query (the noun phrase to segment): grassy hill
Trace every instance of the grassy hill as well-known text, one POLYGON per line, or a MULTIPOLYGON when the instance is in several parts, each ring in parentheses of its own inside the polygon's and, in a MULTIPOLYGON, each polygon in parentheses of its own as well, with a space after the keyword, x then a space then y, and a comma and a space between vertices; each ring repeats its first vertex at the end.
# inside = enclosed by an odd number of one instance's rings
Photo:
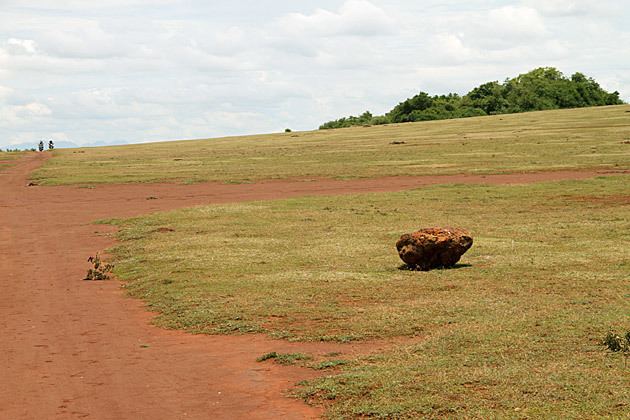
POLYGON ((32 177, 42 184, 84 184, 168 181, 177 182, 214 181, 232 183, 276 178, 317 177, 345 178, 382 176, 469 173, 491 173, 589 168, 628 167, 630 163, 630 146, 621 143, 630 137, 630 105, 537 112, 437 121, 307 132, 92 148, 60 150, 54 152, 56 157, 35 173, 32 177))
MULTIPOLYGON (((357 341, 396 338, 398 344, 363 358, 343 353, 312 360, 309 354, 279 355, 278 360, 327 371, 323 377, 300 383, 294 395, 315 404, 324 404, 329 418, 620 418, 627 416, 630 398, 629 371, 620 355, 608 353, 600 342, 608 330, 627 331, 630 324, 629 263, 630 199, 627 174, 576 181, 550 182, 528 185, 440 185, 404 192, 304 198, 198 207, 109 222, 120 226, 119 243, 113 250, 117 276, 126 282, 126 289, 159 313, 156 322, 164 327, 209 334, 243 334, 255 332, 297 341, 357 341), (471 229, 476 242, 456 269, 413 272, 402 270, 393 244, 401 234, 428 225, 454 225, 471 229)), ((481 173, 598 168, 630 168, 630 105, 325 131, 60 151, 34 176, 45 184, 94 184, 108 182, 197 181, 246 182, 270 178, 313 177, 362 177, 457 173, 481 173)))

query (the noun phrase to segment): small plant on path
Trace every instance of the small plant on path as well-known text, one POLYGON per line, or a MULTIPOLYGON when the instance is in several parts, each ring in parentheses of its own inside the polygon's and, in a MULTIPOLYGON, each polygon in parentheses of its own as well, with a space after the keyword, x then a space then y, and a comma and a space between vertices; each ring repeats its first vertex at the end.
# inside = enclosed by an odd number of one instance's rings
POLYGON ((97 252, 96 256, 90 256, 87 261, 93 264, 93 268, 89 268, 86 276, 84 280, 106 280, 110 278, 109 274, 111 273, 114 267, 112 264, 102 262, 97 252))
POLYGON ((611 352, 620 353, 624 356, 624 366, 629 355, 630 357, 630 330, 622 336, 612 332, 609 332, 605 337, 602 342, 611 352))

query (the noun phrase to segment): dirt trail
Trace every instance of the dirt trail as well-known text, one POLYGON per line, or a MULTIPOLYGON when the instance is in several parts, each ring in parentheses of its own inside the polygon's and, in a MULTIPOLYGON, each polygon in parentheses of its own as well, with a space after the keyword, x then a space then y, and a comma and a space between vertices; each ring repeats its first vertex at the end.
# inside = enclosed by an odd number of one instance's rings
MULTIPOLYGON (((516 183, 592 177, 600 172, 559 172, 519 175, 430 177, 343 181, 323 180, 315 182, 279 181, 237 185, 207 184, 188 185, 156 184, 108 185, 91 189, 71 187, 26 187, 28 174, 43 162, 43 154, 32 154, 0 173, 0 373, 0 419, 65 419, 70 418, 119 419, 266 419, 317 418, 320 410, 284 396, 285 391, 299 380, 315 376, 315 371, 255 362, 256 357, 270 351, 301 351, 321 354, 331 351, 354 353, 365 350, 358 345, 287 343, 259 335, 237 336, 195 336, 150 326, 151 314, 145 311, 141 302, 124 297, 118 282, 84 282, 87 256, 111 246, 110 227, 90 224, 96 218, 123 217, 199 204, 267 199, 307 195, 399 190, 437 183, 458 182, 516 183)), ((388 343, 373 343, 370 347, 375 350, 388 343)))

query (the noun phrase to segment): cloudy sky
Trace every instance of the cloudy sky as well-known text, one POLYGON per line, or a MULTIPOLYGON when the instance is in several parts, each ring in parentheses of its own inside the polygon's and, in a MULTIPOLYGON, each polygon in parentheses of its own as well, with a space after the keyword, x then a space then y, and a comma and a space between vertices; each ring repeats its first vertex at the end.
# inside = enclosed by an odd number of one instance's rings
POLYGON ((297 130, 312 129, 324 121, 369 110, 380 114, 421 90, 434 94, 450 92, 464 93, 482 82, 507 78, 540 66, 555 66, 568 75, 578 70, 596 79, 608 90, 618 90, 625 101, 630 101, 630 9, 624 0, 419 1, 393 0, 325 0, 321 1, 229 0, 116 0, 100 1, 74 0, 0 0, 0 147, 47 138, 81 144, 154 141, 280 131, 287 127, 297 130))

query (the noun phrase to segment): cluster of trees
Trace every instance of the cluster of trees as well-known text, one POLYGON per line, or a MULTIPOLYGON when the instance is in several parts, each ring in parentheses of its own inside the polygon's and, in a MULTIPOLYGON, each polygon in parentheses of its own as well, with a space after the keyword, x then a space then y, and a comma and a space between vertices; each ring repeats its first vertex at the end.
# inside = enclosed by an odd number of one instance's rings
POLYGON ((358 116, 352 116, 346 117, 336 120, 325 123, 318 128, 321 129, 327 129, 348 127, 352 126, 361 125, 369 125, 386 124, 392 122, 385 116, 373 116, 371 112, 367 111, 362 114, 358 116))
POLYGON ((495 81, 482 84, 463 96, 457 94, 439 95, 432 96, 423 92, 400 103, 383 116, 374 116, 368 111, 357 117, 353 116, 327 122, 321 125, 320 129, 340 128, 361 125, 369 125, 446 119, 542 110, 623 104, 617 91, 610 93, 601 88, 595 80, 580 73, 575 73, 569 78, 564 76, 562 72, 552 67, 545 67, 536 69, 511 79, 507 79, 502 83, 495 81))
POLYGON ((0 148, 0 152, 6 152, 12 153, 24 151, 30 151, 35 152, 36 150, 35 148, 25 149, 23 150, 19 148, 6 148, 6 150, 4 151, 1 149, 0 148))

